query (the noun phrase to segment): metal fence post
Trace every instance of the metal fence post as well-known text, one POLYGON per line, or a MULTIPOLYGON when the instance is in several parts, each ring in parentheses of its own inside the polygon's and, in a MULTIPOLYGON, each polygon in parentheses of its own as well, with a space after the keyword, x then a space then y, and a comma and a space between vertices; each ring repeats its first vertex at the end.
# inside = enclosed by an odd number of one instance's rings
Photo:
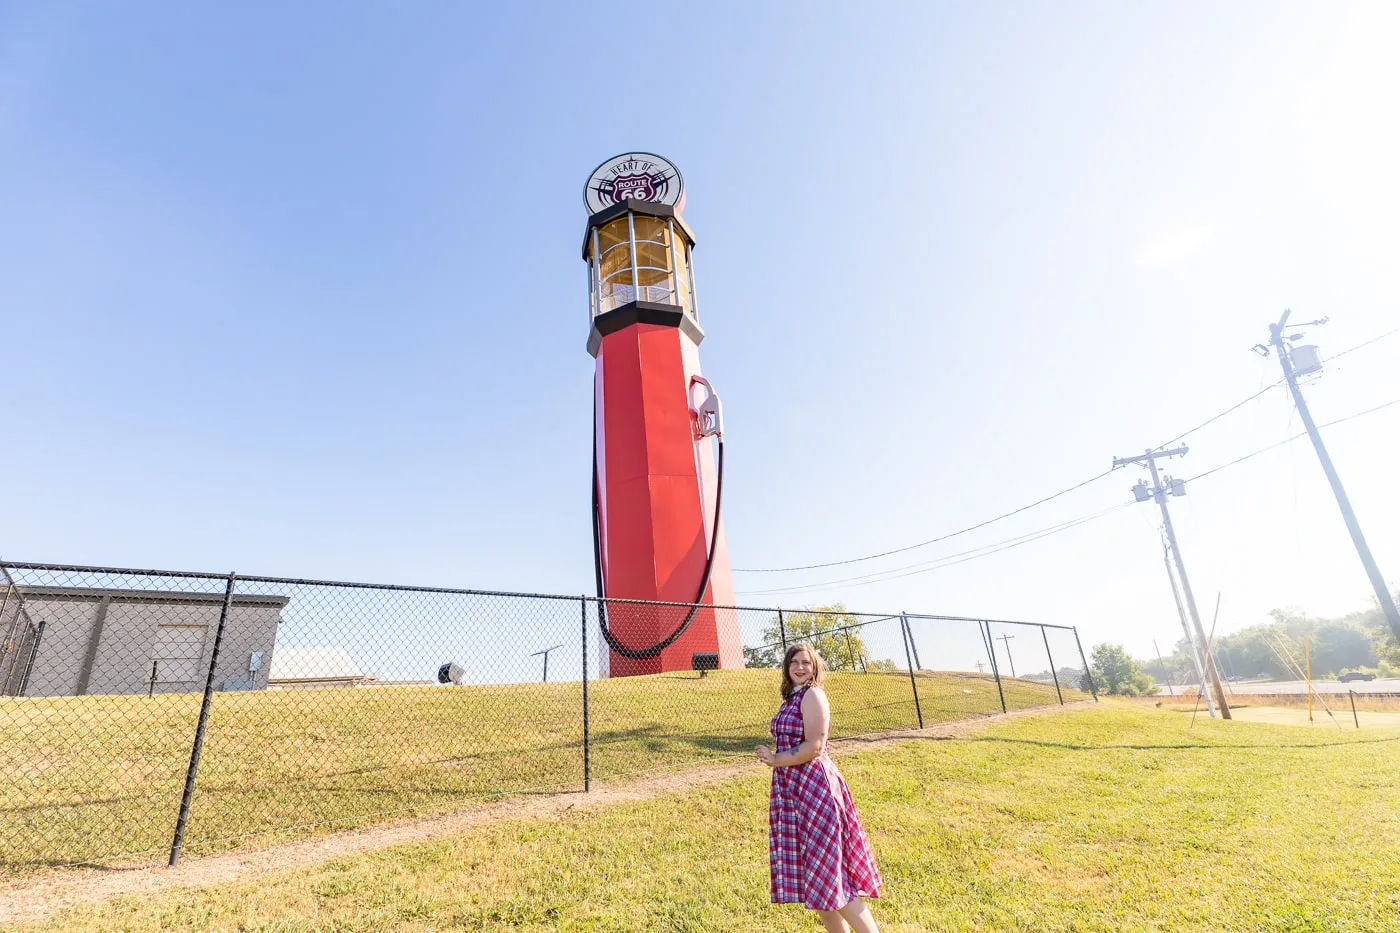
POLYGON ((1352 710, 1353 712, 1355 726, 1359 731, 1359 720, 1355 705, 1355 694, 1353 690, 1349 689, 1348 692, 1352 710))
POLYGON ((998 692, 1000 703, 1003 713, 1008 712, 998 665, 996 659, 989 622, 979 622, 979 632, 983 631, 985 625, 984 643, 987 650, 998 692))
POLYGON ((235 587, 236 574, 231 572, 227 578, 225 594, 217 627, 207 676, 180 808, 167 867, 176 868, 183 844, 207 723, 220 647, 235 587))
POLYGON ((914 664, 918 670, 923 670, 922 663, 917 648, 917 644, 914 638, 912 630, 912 624, 908 621, 906 616, 905 624, 908 634, 909 641, 913 654, 914 664))
POLYGON ((584 791, 588 792, 591 788, 591 761, 589 693, 588 649, 587 628, 587 597, 581 597, 582 667, 583 727, 583 747, 584 791))
POLYGON ((38 653, 46 624, 46 620, 40 620, 35 629, 35 636, 22 678, 21 678, 17 695, 21 697, 25 695, 38 653))
POLYGON ((1097 689, 1089 665, 1083 651, 1082 645, 1077 630, 1077 625, 1071 628, 1074 634, 1077 648, 1081 658, 1081 662, 1084 666, 1085 677, 1089 684, 1091 693, 1097 703, 1099 700, 1097 689))
MULTIPOLYGON (((20 646, 22 639, 19 634, 22 622, 27 621, 22 613, 17 610, 0 646, 0 664, 8 663, 8 667, 0 671, 0 691, 8 688, 13 672, 20 660, 20 646)), ((0 601, 0 620, 5 617, 13 584, 9 583, 4 588, 4 594, 0 601)), ((5 571, 5 580, 9 579, 7 570, 0 564, 0 571, 5 571)))
POLYGON ((901 631, 905 640, 906 659, 909 666, 910 681, 918 719, 919 727, 922 731, 924 725, 911 653, 907 617, 901 613, 900 620, 901 631))
POLYGON ((1063 696, 1061 690, 1051 650, 1048 641, 1048 636, 1045 628, 1042 624, 1040 628, 1045 645, 1052 675, 1057 692, 1060 704, 1064 704, 1063 696))
POLYGON ((778 623, 780 639, 784 652, 786 652, 787 646, 787 641, 783 611, 780 607, 778 610, 778 623))

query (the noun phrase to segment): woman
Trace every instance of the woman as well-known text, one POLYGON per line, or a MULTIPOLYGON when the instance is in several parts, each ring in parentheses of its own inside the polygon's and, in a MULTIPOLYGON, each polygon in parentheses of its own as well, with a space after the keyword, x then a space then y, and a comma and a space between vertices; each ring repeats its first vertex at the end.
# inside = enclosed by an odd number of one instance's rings
POLYGON ((825 749, 831 715, 822 684, 824 668, 820 655, 808 643, 794 643, 785 651, 781 691, 784 701, 770 725, 777 751, 758 745, 755 750, 759 760, 773 769, 770 797, 770 848, 771 896, 774 903, 801 903, 818 912, 825 929, 831 932, 877 933, 877 926, 862 897, 878 897, 883 883, 846 783, 825 749))

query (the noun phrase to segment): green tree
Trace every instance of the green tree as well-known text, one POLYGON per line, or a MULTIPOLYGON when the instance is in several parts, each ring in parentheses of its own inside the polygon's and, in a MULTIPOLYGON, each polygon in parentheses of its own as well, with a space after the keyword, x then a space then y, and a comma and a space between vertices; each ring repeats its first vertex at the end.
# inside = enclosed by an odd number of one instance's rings
POLYGON ((1330 676, 1348 668, 1373 667, 1377 662, 1377 652, 1370 637, 1359 627, 1344 621, 1337 620, 1320 624, 1311 638, 1310 649, 1313 676, 1330 676))
MULTIPOLYGON (((742 649, 746 668, 776 668, 780 666, 783 650, 781 644, 770 643, 756 648, 746 646, 742 649)), ((770 636, 766 628, 763 633, 766 642, 770 636)))
POLYGON ((1273 623, 1251 626, 1225 636, 1217 636, 1214 645, 1214 653, 1223 676, 1233 674, 1246 678, 1261 677, 1291 680, 1293 676, 1286 660, 1279 650, 1280 643, 1290 653, 1301 659, 1302 637, 1290 634, 1288 626, 1277 620, 1273 623))
MULTIPOLYGON (((1313 618, 1298 610, 1274 609, 1271 622, 1253 625, 1227 635, 1217 635, 1212 650, 1222 676, 1292 680, 1301 676, 1287 657, 1301 667, 1307 666, 1303 641, 1307 638, 1313 677, 1330 677, 1346 670, 1362 668, 1381 669, 1400 667, 1400 648, 1378 604, 1368 609, 1332 619, 1313 618)), ((1160 666, 1155 659, 1139 663, 1140 667, 1158 677, 1165 675, 1174 683, 1194 683, 1197 678, 1188 641, 1181 639, 1160 666)))
MULTIPOLYGON (((1102 643, 1093 648, 1091 655, 1091 668, 1094 684, 1100 692, 1112 695, 1140 696, 1149 694, 1153 687, 1152 678, 1141 670, 1137 663, 1121 645, 1102 643)), ((1081 689, 1089 690, 1088 677, 1081 679, 1081 689)))
POLYGON ((1379 663, 1400 667, 1400 646, 1379 604, 1374 604, 1369 610, 1347 616, 1344 621, 1354 621, 1369 637, 1379 663))
POLYGON ((780 667, 784 650, 781 634, 786 632, 786 642, 806 641, 813 645, 831 670, 865 670, 876 665, 868 657, 858 626, 861 620, 839 603, 783 613, 781 633, 778 616, 774 615, 762 632, 763 647, 743 649, 746 667, 780 667))

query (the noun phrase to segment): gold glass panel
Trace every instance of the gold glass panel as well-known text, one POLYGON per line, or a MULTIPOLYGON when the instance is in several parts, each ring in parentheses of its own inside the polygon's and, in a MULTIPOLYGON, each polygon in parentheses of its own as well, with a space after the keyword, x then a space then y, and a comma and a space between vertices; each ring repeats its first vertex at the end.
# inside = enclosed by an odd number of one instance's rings
POLYGON ((626 271, 630 279, 631 259, 631 252, 629 246, 624 243, 603 254, 601 265, 601 274, 604 279, 613 279, 620 271, 626 271))
POLYGON ((598 229, 598 246, 600 252, 605 253, 611 248, 628 242, 629 236, 627 217, 624 215, 605 224, 598 229))
POLYGON ((664 285, 668 292, 670 287, 670 274, 667 270, 640 267, 637 272, 637 279, 639 284, 649 286, 664 285))
POLYGON ((666 246, 660 243, 649 241, 642 241, 639 237, 637 245, 637 263, 639 267, 652 267, 667 271, 670 269, 670 251, 666 246))
POLYGON ((673 301, 687 311, 692 313, 690 298, 689 263, 683 236, 677 236, 675 245, 676 279, 676 285, 677 293, 673 301))
POLYGON ((667 238, 667 226, 666 219, 640 215, 634 215, 635 237, 639 244, 644 240, 649 240, 664 244, 667 238))

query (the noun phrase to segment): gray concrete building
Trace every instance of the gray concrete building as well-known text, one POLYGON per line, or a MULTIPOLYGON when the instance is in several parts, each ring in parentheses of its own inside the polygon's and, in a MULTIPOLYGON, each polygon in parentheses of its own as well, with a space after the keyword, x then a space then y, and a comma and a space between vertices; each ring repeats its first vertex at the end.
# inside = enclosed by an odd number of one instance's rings
MULTIPOLYGON (((203 690, 224 597, 223 593, 164 592, 72 587, 14 586, 0 588, 0 695, 27 697, 186 692, 203 690)), ((235 595, 232 599, 214 679, 215 690, 265 689, 282 610, 289 598, 280 596, 235 595)))

